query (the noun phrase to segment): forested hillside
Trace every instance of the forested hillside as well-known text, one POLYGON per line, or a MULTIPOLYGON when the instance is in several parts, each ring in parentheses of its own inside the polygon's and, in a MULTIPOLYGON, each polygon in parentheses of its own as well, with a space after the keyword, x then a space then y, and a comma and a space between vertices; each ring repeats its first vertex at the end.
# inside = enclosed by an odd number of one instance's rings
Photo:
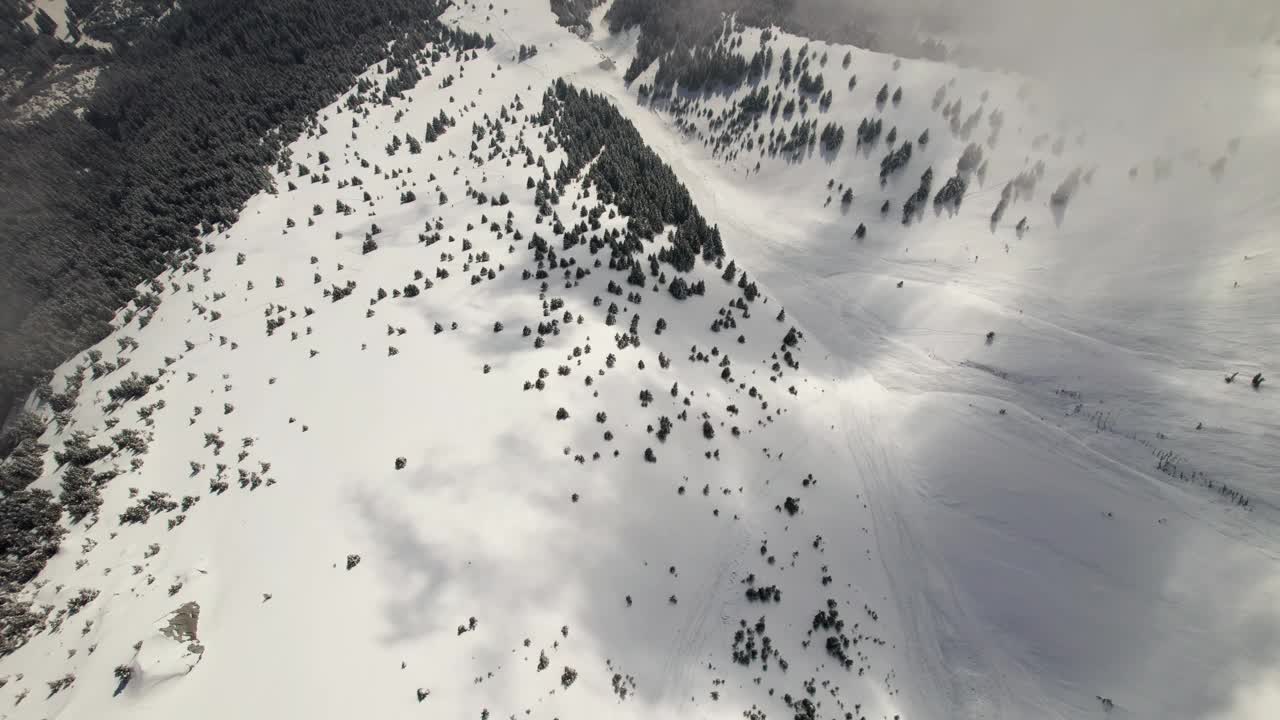
POLYGON ((748 67, 737 54, 715 47, 715 40, 721 35, 726 18, 732 18, 738 26, 776 27, 818 40, 845 43, 872 50, 891 51, 903 56, 943 59, 947 48, 933 40, 897 31, 896 24, 878 18, 875 9, 835 0, 616 0, 604 15, 610 31, 616 33, 636 26, 640 33, 635 55, 624 76, 629 83, 655 60, 659 61, 659 85, 669 85, 678 80, 684 89, 699 89, 707 83, 734 86, 747 77, 748 67))
MULTIPOLYGON (((357 73, 383 57, 387 42, 410 33, 434 35, 440 3, 420 0, 192 0, 181 4, 132 46, 118 45, 82 115, 67 108, 36 124, 0 126, 0 173, 9 189, 0 199, 0 417, 74 351, 104 336, 113 311, 133 296, 136 284, 162 267, 167 252, 194 245, 194 228, 232 221, 243 202, 268 182, 264 168, 276 160, 283 143, 298 135, 302 120, 352 84, 357 73)), ((65 54, 93 54, 13 26, 5 33, 4 57, 39 65, 65 54)))

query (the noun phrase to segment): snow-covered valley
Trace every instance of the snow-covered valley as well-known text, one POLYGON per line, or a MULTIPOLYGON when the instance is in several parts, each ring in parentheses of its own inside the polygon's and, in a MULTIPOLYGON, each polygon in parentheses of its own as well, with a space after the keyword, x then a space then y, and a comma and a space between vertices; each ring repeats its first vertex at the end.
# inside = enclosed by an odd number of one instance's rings
POLYGON ((419 60, 430 74, 387 105, 371 100, 394 74, 384 63, 322 113, 233 226, 205 234, 206 252, 183 259, 118 316, 113 336, 64 365, 52 390, 83 367, 75 406, 59 420, 37 397, 27 407, 46 419, 44 468, 32 487, 58 495, 77 464, 92 471, 102 506, 75 522, 26 595, 41 620, 23 645, 0 660, 0 718, 434 717, 1063 718, 1270 718, 1280 711, 1280 578, 1276 529, 1280 435, 1271 383, 1249 380, 1280 365, 1273 158, 1280 156, 1280 81, 1255 75, 1256 113, 1240 113, 1194 143, 1134 142, 1134 132, 1073 117, 1015 77, 835 46, 748 27, 732 33, 745 57, 767 45, 776 59, 759 84, 808 108, 742 115, 747 88, 652 102, 639 96, 655 70, 624 84, 636 33, 609 34, 600 7, 585 39, 560 28, 543 3, 504 1, 449 10, 448 25, 494 37, 495 46, 419 60), (635 196, 602 192, 590 168, 623 144, 627 163, 647 158, 599 104, 581 103, 608 133, 586 166, 559 182, 572 89, 599 94, 673 173, 724 244, 681 273, 655 254, 680 242, 661 231, 638 251, 639 285, 615 262, 635 196), (843 144, 769 153, 801 118, 843 125, 843 144), (829 104, 778 80, 784 52, 801 57, 833 92, 829 104), (916 145, 904 166, 881 175, 889 140, 854 138, 864 116, 916 145), (916 212, 903 214, 927 167, 935 174, 916 212), (950 177, 964 180, 955 199, 934 200, 950 177), (1049 197, 1079 168, 1078 181, 1056 206, 1049 197), (150 379, 120 390, 132 371, 150 379))

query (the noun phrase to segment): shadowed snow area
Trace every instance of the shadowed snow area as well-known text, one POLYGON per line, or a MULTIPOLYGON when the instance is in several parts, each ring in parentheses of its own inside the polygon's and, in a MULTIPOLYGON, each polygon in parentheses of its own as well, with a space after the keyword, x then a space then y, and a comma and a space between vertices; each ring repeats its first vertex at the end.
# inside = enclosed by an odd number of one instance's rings
MULTIPOLYGON (((449 25, 494 36, 494 48, 440 54, 418 86, 382 105, 356 89, 327 108, 235 224, 203 238, 214 247, 146 286, 163 300, 151 313, 131 306, 96 350, 121 368, 85 379, 77 408, 41 437, 57 453, 79 429, 103 442, 127 427, 149 436, 142 464, 121 447, 96 462, 103 502, 99 519, 76 522, 30 593, 50 622, 0 664, 0 718, 741 718, 1271 718, 1280 715, 1280 567, 1277 538, 1280 426, 1273 380, 1251 387, 1253 374, 1280 372, 1280 191, 1280 49, 1223 20, 1210 46, 1183 47, 1196 16, 1153 29, 1142 54, 1121 42, 1165 6, 1089 24, 1097 2, 1043 16, 1011 2, 980 28, 953 22, 939 37, 1007 39, 987 57, 1019 73, 908 59, 741 26, 729 33, 746 59, 767 44, 775 60, 758 84, 658 101, 640 96, 657 67, 625 85, 638 31, 610 34, 600 7, 585 40, 558 26, 544 1, 456 6, 444 16, 449 25), (673 298, 669 263, 637 286, 609 267, 611 248, 564 242, 527 182, 555 173, 569 154, 537 117, 546 91, 559 79, 606 98, 675 174, 724 241, 725 258, 682 275, 706 294, 673 298), (799 102, 798 88, 778 83, 781 57, 804 48, 834 99, 731 124, 756 86, 799 102), (844 126, 843 145, 770 153, 771 136, 807 119, 844 126), (868 117, 915 146, 909 162, 880 181, 886 136, 858 146, 855 129, 868 117), (198 611, 198 652, 160 631, 189 602, 198 611), (108 392, 130 374, 164 372, 144 397, 116 404, 108 392), (119 517, 154 491, 199 500, 153 510, 144 523, 119 517), (442 111, 457 123, 417 153, 388 143, 422 133, 442 111), (933 182, 905 225, 902 208, 929 167, 933 182), (951 177, 964 180, 958 202, 934 201, 951 177), (101 592, 73 613, 64 609, 81 587, 101 592), (1080 52, 1072 73, 1046 60, 1080 52), (972 143, 982 163, 957 170, 972 143), (881 86, 902 96, 876 107, 881 86)), ((621 210, 583 173, 566 180, 554 215, 586 237, 629 226, 621 210)), ((49 457, 37 486, 57 492, 64 470, 49 457)), ((662 232, 637 254, 643 268, 672 242, 662 232)), ((86 351, 56 373, 60 379, 96 361, 86 351)), ((390 76, 378 66, 365 73, 376 93, 390 76)))

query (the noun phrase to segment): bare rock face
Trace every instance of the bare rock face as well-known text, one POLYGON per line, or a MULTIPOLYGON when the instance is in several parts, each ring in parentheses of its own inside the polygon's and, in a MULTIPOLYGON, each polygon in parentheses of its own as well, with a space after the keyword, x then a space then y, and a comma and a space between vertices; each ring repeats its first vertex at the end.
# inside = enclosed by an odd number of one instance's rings
POLYGON ((133 660, 128 666, 128 680, 122 683, 116 692, 145 693, 151 688, 163 682, 183 677, 190 673, 202 659, 206 649, 198 636, 200 609, 199 603, 192 601, 178 607, 156 626, 151 635, 140 642, 133 660))
POLYGON ((170 615, 167 625, 159 631, 162 635, 180 643, 187 643, 187 651, 197 655, 203 654, 204 650, 203 645, 199 643, 197 634, 200 609, 199 603, 193 601, 182 605, 170 615))

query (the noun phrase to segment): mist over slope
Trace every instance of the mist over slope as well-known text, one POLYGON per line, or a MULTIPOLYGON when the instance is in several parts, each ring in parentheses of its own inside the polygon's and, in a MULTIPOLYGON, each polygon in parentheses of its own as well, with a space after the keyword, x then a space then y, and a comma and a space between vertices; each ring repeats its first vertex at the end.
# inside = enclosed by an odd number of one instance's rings
MULTIPOLYGON (((610 28, 607 3, 579 38, 538 2, 454 6, 442 21, 456 32, 397 49, 308 122, 235 221, 206 232, 112 320, 112 334, 59 369, 49 397, 36 397, 3 467, 5 581, 33 568, 34 580, 5 587, 0 717, 528 717, 1061 718, 1094 717, 1271 718, 1280 708, 1280 591, 1276 537, 1280 435, 1269 373, 1278 363, 1275 158, 1280 85, 1259 45, 1103 63, 1133 49, 1106 34, 1072 72, 991 70, 888 54, 725 21, 703 49, 639 63, 645 27, 610 28), (1206 92, 1179 94, 1177 79, 1133 85, 1159 61, 1206 92), (36 530, 54 535, 46 544, 16 542, 36 530)), ((926 31, 977 36, 960 16, 926 31)), ((1008 6, 999 15, 1011 24, 1035 10, 1008 6)))
MULTIPOLYGON (((829 331, 809 335, 902 394, 923 396, 927 408, 958 392, 1018 403, 1111 459, 1119 459, 1156 481, 1192 482, 1233 497, 1241 490, 1274 509, 1275 425, 1265 393, 1240 393, 1220 379, 1246 362, 1242 377, 1275 364, 1275 325, 1267 319, 1271 281, 1277 271, 1269 218, 1275 210, 1273 170, 1263 158, 1273 155, 1275 82, 1252 72, 1252 61, 1234 66, 1228 92, 1257 110, 1218 114, 1212 106, 1146 126, 1122 122, 1144 114, 1125 103, 1109 117, 1105 101, 1074 107, 1057 87, 992 73, 961 73, 944 65, 883 59, 889 89, 904 86, 901 115, 886 103, 883 127, 911 139, 927 126, 934 133, 907 165, 914 173, 892 174, 882 191, 873 161, 889 153, 873 143, 860 147, 870 163, 842 148, 825 168, 814 159, 766 165, 725 131, 742 113, 729 107, 744 96, 670 104, 691 139, 728 158, 714 186, 692 186, 703 205, 731 208, 736 249, 754 266, 771 268, 765 282, 798 314, 830 318, 829 331), (970 142, 985 137, 986 180, 971 181, 957 212, 900 229, 898 208, 927 164, 944 177, 970 142), (990 218, 1009 184, 1027 171, 1042 177, 1038 188, 1010 204, 997 222, 990 218), (1051 196, 1079 167, 1083 172, 1068 201, 1055 209, 1051 196), (840 187, 821 189, 823 178, 852 186, 855 199, 844 215, 840 187), (1025 213, 1031 229, 1024 234, 1012 227, 1025 213), (998 132, 988 120, 996 108, 1004 115, 998 132), (777 197, 789 198, 785 217, 775 209, 777 197), (1162 134, 1182 123, 1198 132, 1162 134), (890 199, 891 213, 880 218, 881 200, 890 199), (994 342, 982 343, 984 329, 995 331, 994 342), (938 132, 949 121, 959 137, 938 132), (812 196, 808 211, 794 200, 812 196), (925 120, 951 108, 949 118, 925 120), (971 139, 963 128, 976 117, 971 139)), ((1008 568, 1047 567, 1046 559, 1012 562, 956 525, 939 544, 960 593, 991 614, 994 634, 1011 638, 1015 663, 1041 677, 1080 677, 1096 671, 1125 675, 1140 663, 1166 663, 1179 652, 1139 641, 1149 630, 1127 635, 1082 617, 1062 627, 1038 613, 1016 622, 1025 607, 1087 608, 1091 617, 1153 606, 1153 601, 1123 600, 1069 573, 1008 573, 1008 568), (1006 571, 993 574, 953 556, 996 557, 1006 571), (1072 633, 1071 652, 1056 647, 1072 633)), ((1196 682, 1196 663, 1184 666, 1186 696, 1162 687, 1171 704, 1162 711, 1181 716, 1266 714, 1274 678, 1275 650, 1264 607, 1271 602, 1271 521, 1230 511, 1218 521, 1249 539, 1234 580, 1203 578, 1201 618, 1227 617, 1237 638, 1219 661, 1249 656, 1243 681, 1196 682)), ((829 114, 849 125, 872 110, 884 74, 866 82, 856 50, 851 69, 830 70, 842 52, 830 52, 823 74, 837 89, 829 114), (859 75, 851 112, 841 102, 846 71, 859 75)), ((982 528, 989 513, 1010 540, 1041 535, 1012 518, 1040 526, 1070 506, 1063 498, 995 511, 988 496, 973 506, 982 528)), ((970 484, 948 445, 942 460, 928 460, 923 477, 939 473, 948 480, 938 502, 970 484)), ((1169 541, 1186 569, 1152 583, 1174 588, 1206 570, 1188 558, 1197 542, 1169 541)), ((1042 546, 1055 554, 1098 529, 1074 516, 1069 533, 1042 546)), ((1022 491, 1035 463, 1012 478, 1003 492, 1022 491)), ((972 471, 991 474, 995 461, 983 451, 972 471)), ((1136 566, 1121 560, 1106 572, 1129 577, 1136 566)), ((1105 551, 1150 545, 1130 536, 1105 551)), ((918 537, 930 533, 937 520, 919 523, 918 537)), ((747 57, 757 48, 752 35, 741 45, 747 57)), ((1023 698, 1047 692, 1035 680, 1023 698)), ((828 49, 811 42, 809 55, 820 56, 828 49)), ((1011 716, 1043 715, 1042 707, 1011 716)), ((974 675, 995 676, 989 665, 974 675)), ((1224 65, 1230 54, 1208 57, 1224 65)), ((1132 563, 1151 560, 1138 551, 1132 563)))

